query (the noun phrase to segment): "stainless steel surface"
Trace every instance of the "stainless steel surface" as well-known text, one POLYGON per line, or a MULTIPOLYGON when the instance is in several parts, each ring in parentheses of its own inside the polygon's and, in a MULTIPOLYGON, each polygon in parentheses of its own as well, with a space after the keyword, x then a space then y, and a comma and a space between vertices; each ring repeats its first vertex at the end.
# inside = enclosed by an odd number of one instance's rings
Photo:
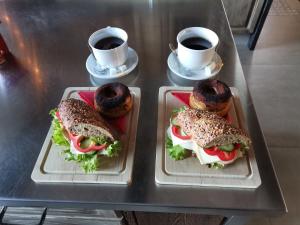
POLYGON ((0 205, 75 207, 172 212, 186 212, 233 215, 276 214, 285 212, 286 208, 271 162, 248 90, 221 1, 204 0, 124 1, 109 0, 105 1, 94 0, 88 1, 70 0, 58 1, 24 1, 13 0, 0 2, 0 18, 3 22, 0 31, 5 39, 14 57, 0 69, 0 135, 0 205), (219 35, 221 43, 218 52, 225 63, 218 77, 239 90, 254 147, 262 181, 262 185, 255 191, 250 190, 164 186, 156 186, 154 176, 158 87, 171 84, 167 77, 167 59, 169 52, 168 43, 175 42, 177 33, 182 29, 191 26, 203 26, 213 30, 219 35), (85 62, 88 55, 87 41, 91 32, 108 25, 122 27, 129 34, 129 46, 135 49, 139 56, 139 65, 138 78, 130 85, 141 87, 142 95, 132 186, 125 187, 104 185, 58 185, 36 184, 29 178, 40 150, 50 124, 49 110, 57 105, 65 88, 71 86, 91 86, 90 78, 85 68, 85 62))

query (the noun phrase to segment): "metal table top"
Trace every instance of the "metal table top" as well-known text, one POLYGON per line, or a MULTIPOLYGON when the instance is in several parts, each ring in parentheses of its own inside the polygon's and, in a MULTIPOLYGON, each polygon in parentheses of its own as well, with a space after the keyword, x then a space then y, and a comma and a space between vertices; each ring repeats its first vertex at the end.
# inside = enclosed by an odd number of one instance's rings
POLYGON ((187 212, 232 215, 277 214, 285 212, 286 208, 272 164, 246 83, 221 0, 164 0, 160 1, 128 0, 94 0, 88 1, 78 0, 50 1, 12 0, 0 2, 1 34, 5 39, 14 57, 0 69, 0 174, 0 204, 12 206, 43 206, 99 208, 121 210, 176 212, 187 212), (221 42, 218 51, 224 62, 224 66, 220 73, 220 79, 239 89, 255 151, 263 185, 256 190, 163 186, 156 186, 154 178, 158 90, 160 86, 171 85, 167 77, 167 58, 170 51, 168 47, 169 42, 176 44, 176 35, 181 29, 192 26, 202 26, 214 30, 219 36, 221 42), (57 106, 66 87, 75 86, 92 86, 85 65, 86 59, 89 53, 87 46, 88 37, 93 31, 109 25, 120 27, 127 31, 129 36, 129 46, 135 49, 139 56, 138 78, 129 85, 141 87, 142 94, 133 177, 133 182, 130 186, 37 184, 32 181, 30 176, 50 124, 49 110, 57 106))

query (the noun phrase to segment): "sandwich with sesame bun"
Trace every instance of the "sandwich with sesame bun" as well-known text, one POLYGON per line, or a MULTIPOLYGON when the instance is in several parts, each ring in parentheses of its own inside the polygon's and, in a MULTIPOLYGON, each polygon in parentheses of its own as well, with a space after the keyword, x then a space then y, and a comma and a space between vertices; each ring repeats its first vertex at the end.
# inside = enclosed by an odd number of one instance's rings
POLYGON ((52 140, 56 144, 64 147, 63 153, 66 161, 74 161, 80 164, 81 168, 87 173, 92 172, 98 169, 101 162, 101 157, 113 157, 118 155, 121 147, 120 143, 116 138, 116 136, 107 123, 100 115, 98 112, 81 100, 70 98, 71 99, 64 100, 59 104, 58 109, 51 110, 53 130, 52 140))
POLYGON ((222 168, 226 165, 233 163, 237 159, 243 156, 249 147, 251 142, 248 136, 240 129, 234 127, 223 118, 212 112, 187 108, 183 108, 176 111, 172 116, 170 122, 170 126, 167 131, 167 135, 166 148, 170 157, 176 160, 180 160, 185 158, 189 155, 191 150, 196 155, 199 160, 201 165, 207 165, 214 168, 222 168))

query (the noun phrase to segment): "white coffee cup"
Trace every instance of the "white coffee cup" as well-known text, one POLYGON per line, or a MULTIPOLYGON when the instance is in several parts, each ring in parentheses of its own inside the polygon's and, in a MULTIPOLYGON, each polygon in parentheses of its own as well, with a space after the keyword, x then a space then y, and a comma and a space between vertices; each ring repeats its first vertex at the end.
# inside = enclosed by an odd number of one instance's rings
POLYGON ((126 62, 128 55, 128 35, 123 29, 115 27, 107 27, 94 32, 89 38, 88 43, 91 50, 97 62, 101 67, 108 68, 112 68, 117 67, 122 65, 126 62), (115 37, 119 38, 123 40, 123 42, 120 46, 110 49, 106 50, 100 49, 95 48, 95 45, 98 41, 109 37, 115 37))
POLYGON ((178 59, 181 64, 188 69, 192 69, 194 70, 201 69, 208 65, 212 60, 214 56, 216 48, 219 42, 219 39, 216 33, 206 28, 200 27, 189 27, 179 32, 177 36, 178 49, 177 51, 178 59), (182 44, 183 41, 189 38, 198 38, 196 37, 200 37, 210 42, 211 46, 210 48, 202 50, 197 50, 190 48, 187 47, 182 44))

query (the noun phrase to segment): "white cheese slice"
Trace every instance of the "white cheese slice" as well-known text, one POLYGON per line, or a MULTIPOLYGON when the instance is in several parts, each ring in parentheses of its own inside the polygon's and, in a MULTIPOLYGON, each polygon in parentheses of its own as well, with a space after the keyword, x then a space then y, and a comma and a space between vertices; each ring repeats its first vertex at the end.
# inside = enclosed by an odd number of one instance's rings
MULTIPOLYGON (((70 141, 70 149, 71 153, 76 154, 74 155, 85 154, 91 154, 95 152, 93 151, 85 153, 78 151, 75 147, 72 141, 70 141)), ((99 151, 99 154, 106 155, 104 154, 105 148, 103 151, 99 151)))
POLYGON ((190 139, 191 140, 183 140, 179 138, 174 135, 173 134, 172 129, 171 131, 171 126, 170 126, 167 131, 168 136, 170 137, 172 141, 174 146, 177 145, 179 145, 186 149, 191 150, 193 150, 195 147, 195 142, 190 139))
POLYGON ((221 161, 219 157, 217 156, 211 156, 204 152, 203 148, 201 148, 201 147, 197 145, 197 146, 194 150, 201 164, 208 164, 217 162, 221 161))
POLYGON ((174 135, 173 134, 171 130, 171 126, 170 126, 167 131, 168 136, 170 137, 173 143, 173 145, 179 145, 186 149, 191 150, 193 150, 196 154, 197 157, 200 162, 201 165, 213 163, 217 163, 216 162, 226 165, 227 164, 229 164, 236 160, 237 158, 242 157, 242 153, 239 151, 235 158, 229 161, 223 161, 217 156, 211 156, 206 153, 205 152, 203 149, 192 140, 183 140, 179 138, 174 135))
POLYGON ((227 161, 223 161, 217 156, 211 156, 205 153, 205 152, 202 147, 197 146, 199 147, 194 150, 200 162, 200 164, 220 163, 224 165, 229 164, 236 160, 237 158, 242 157, 242 155, 241 151, 238 151, 235 157, 231 160, 227 161))
POLYGON ((71 153, 72 153, 76 155, 81 154, 86 154, 84 153, 83 153, 77 150, 74 145, 72 140, 71 142, 70 140, 70 149, 71 153))

